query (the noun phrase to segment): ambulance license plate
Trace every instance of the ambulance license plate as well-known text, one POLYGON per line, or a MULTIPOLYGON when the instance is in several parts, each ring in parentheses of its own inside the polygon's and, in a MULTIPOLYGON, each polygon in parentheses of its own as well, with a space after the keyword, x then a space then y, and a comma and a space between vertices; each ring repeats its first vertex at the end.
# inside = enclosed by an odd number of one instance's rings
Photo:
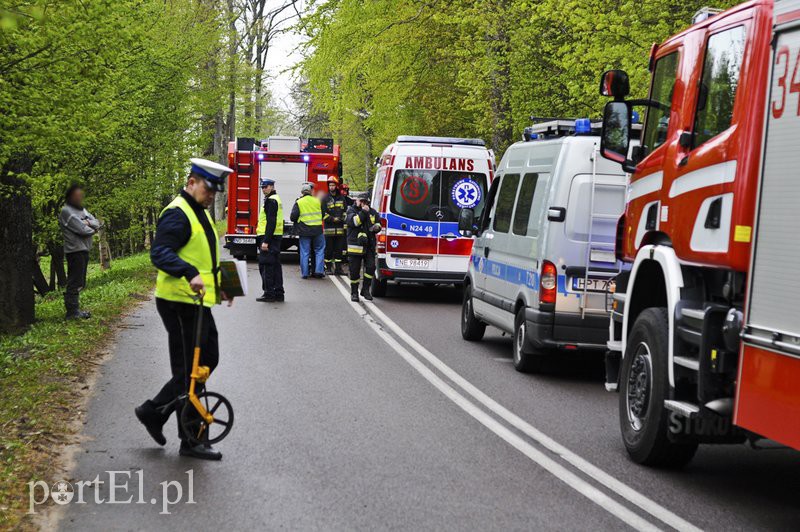
POLYGON ((583 291, 585 286, 587 291, 592 292, 600 292, 605 293, 607 291, 610 280, 608 279, 597 279, 589 278, 588 280, 582 277, 575 277, 573 280, 573 290, 579 291, 583 291))
POLYGON ((396 258, 395 261, 396 267, 400 268, 413 269, 419 269, 421 270, 430 269, 431 265, 431 259, 413 258, 396 258))

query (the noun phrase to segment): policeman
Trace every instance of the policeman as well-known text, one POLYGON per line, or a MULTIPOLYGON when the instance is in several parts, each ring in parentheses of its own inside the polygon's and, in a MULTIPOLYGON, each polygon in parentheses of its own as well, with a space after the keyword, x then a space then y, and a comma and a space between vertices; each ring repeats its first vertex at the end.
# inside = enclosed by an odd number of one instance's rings
MULTIPOLYGON (((219 361, 218 334, 210 308, 228 297, 220 290, 219 257, 219 239, 212 218, 206 209, 214 204, 215 194, 223 191, 226 178, 232 169, 208 160, 193 158, 190 172, 184 189, 161 213, 151 251, 151 260, 158 270, 155 293, 157 310, 168 333, 169 352, 172 377, 155 396, 135 409, 136 416, 159 445, 167 443, 162 427, 174 410, 180 418, 181 402, 174 400, 187 391, 192 361, 194 342, 194 329, 198 310, 203 312, 201 339, 201 365, 207 366, 213 371, 219 361), (199 309, 193 298, 194 294, 203 294, 203 307, 199 309)), ((192 444, 183 432, 178 418, 178 433, 181 441, 179 455, 218 461, 223 456, 207 443, 192 444)))
POLYGON ((314 256, 313 278, 324 278, 324 265, 325 243, 322 224, 322 209, 320 200, 312 194, 313 188, 313 183, 304 183, 301 188, 301 197, 295 202, 290 215, 290 219, 295 225, 295 229, 299 237, 300 265, 303 279, 309 279, 309 264, 312 247, 314 256))
POLYGON ((348 209, 346 218, 347 232, 347 242, 349 273, 351 288, 351 301, 359 302, 359 283, 361 279, 362 262, 364 267, 364 278, 360 293, 367 300, 373 300, 370 290, 375 271, 376 257, 376 233, 381 230, 378 213, 370 207, 370 200, 367 192, 358 195, 353 205, 348 209))
POLYGON ((268 178, 261 178, 261 186, 264 198, 257 227, 257 234, 259 270, 262 278, 263 295, 256 300, 262 302, 284 302, 284 294, 282 268, 280 260, 281 246, 284 224, 282 202, 275 190, 275 181, 268 178))
POLYGON ((343 196, 339 191, 338 183, 331 179, 328 183, 328 194, 323 203, 323 216, 326 245, 325 265, 328 272, 337 275, 344 274, 342 267, 342 252, 346 243, 345 228, 345 219, 347 207, 343 196))

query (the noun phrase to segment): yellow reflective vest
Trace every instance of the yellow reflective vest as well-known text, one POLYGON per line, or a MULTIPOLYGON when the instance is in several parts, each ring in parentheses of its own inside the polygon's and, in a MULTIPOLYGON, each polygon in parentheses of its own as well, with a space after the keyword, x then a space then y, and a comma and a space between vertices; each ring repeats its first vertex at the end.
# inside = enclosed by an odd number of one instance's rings
MULTIPOLYGON (((273 199, 277 202, 278 206, 276 221, 276 227, 273 236, 282 236, 284 232, 284 217, 281 198, 280 198, 277 193, 274 193, 267 198, 269 199, 273 199)), ((259 214, 257 229, 256 227, 256 234, 260 236, 264 235, 266 231, 266 214, 263 204, 259 214)))
POLYGON ((322 212, 321 203, 319 199, 309 194, 304 196, 297 200, 299 215, 298 221, 308 226, 322 226, 322 212))
MULTIPOLYGON (((173 208, 180 208, 190 221, 191 233, 190 238, 184 246, 176 252, 179 257, 196 268, 201 276, 205 285, 206 291, 203 302, 204 306, 212 307, 220 302, 220 291, 219 256, 220 258, 219 238, 213 221, 208 211, 204 211, 212 228, 215 239, 216 253, 216 261, 212 262, 211 250, 204 228, 190 205, 182 196, 177 196, 161 213, 173 208)), ((187 279, 176 277, 158 269, 155 296, 170 301, 185 303, 194 303, 193 294, 187 279)))

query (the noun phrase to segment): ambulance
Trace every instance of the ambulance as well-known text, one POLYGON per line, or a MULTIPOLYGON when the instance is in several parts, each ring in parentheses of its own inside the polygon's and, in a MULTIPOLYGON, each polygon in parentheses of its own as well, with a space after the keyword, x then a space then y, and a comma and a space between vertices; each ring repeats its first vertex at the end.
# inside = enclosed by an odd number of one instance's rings
POLYGON ((385 296, 388 282, 405 283, 462 284, 467 271, 474 238, 459 235, 458 220, 461 209, 473 209, 478 216, 483 210, 487 191, 493 178, 495 162, 493 152, 479 139, 414 136, 399 136, 396 141, 387 147, 377 161, 377 169, 372 194, 372 205, 379 212, 383 229, 377 237, 377 267, 371 293, 377 297, 385 296))

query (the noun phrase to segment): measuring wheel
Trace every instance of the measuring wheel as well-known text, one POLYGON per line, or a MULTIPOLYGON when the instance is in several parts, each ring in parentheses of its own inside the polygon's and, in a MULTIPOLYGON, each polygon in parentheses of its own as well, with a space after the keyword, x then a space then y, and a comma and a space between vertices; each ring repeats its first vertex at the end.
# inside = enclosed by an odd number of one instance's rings
POLYGON ((184 432, 193 443, 204 443, 213 444, 217 443, 226 437, 232 428, 234 420, 234 413, 230 402, 220 394, 208 391, 203 391, 196 396, 201 404, 209 414, 213 415, 213 420, 210 424, 206 422, 191 402, 187 400, 181 412, 180 419, 181 426, 184 432))

